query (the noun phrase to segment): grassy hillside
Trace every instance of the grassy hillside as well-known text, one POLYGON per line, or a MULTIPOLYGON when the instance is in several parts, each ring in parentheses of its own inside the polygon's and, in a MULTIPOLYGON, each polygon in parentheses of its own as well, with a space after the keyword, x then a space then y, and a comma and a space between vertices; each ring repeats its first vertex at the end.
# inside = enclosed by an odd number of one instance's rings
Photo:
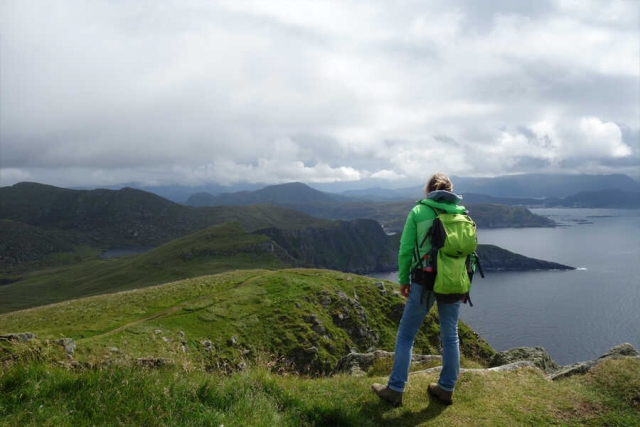
MULTIPOLYGON (((291 269, 278 271, 242 270, 181 281, 149 288, 92 297, 0 315, 0 334, 25 331, 35 333, 40 339, 73 338, 77 343, 75 357, 80 361, 94 362, 110 355, 110 349, 115 347, 123 358, 150 357, 175 359, 205 369, 225 367, 234 371, 242 362, 255 363, 266 358, 284 369, 298 372, 329 373, 339 358, 353 351, 363 352, 373 348, 393 349, 397 324, 402 313, 403 301, 391 284, 360 276, 324 270, 291 269)), ((462 353, 471 360, 486 360, 494 351, 465 325, 461 325, 462 353)), ((436 353, 440 344, 435 311, 416 340, 415 351, 426 354, 436 353)))
MULTIPOLYGON (((640 425, 640 359, 612 360, 599 365, 587 374, 551 382, 530 367, 510 372, 462 372, 451 407, 445 407, 426 396, 426 385, 436 380, 437 373, 420 372, 423 367, 415 367, 406 391, 404 407, 394 409, 380 401, 369 389, 372 382, 386 382, 390 364, 377 365, 364 376, 339 375, 316 377, 317 373, 327 372, 341 355, 350 350, 392 349, 402 302, 387 283, 378 286, 373 279, 322 270, 295 269, 278 271, 244 270, 177 282, 151 288, 89 298, 7 314, 0 316, 0 333, 30 331, 39 335, 37 340, 23 344, 0 341, 0 426, 88 426, 93 425, 250 426, 421 426, 606 425, 629 426, 640 425), (75 339, 76 347, 72 361, 54 340, 67 337, 75 339)), ((462 324, 463 367, 480 367, 491 350, 462 324)), ((432 311, 414 346, 417 353, 438 353, 437 321, 432 311)))
POLYGON ((259 268, 274 269, 295 265, 295 259, 287 263, 287 257, 273 248, 268 237, 256 234, 247 233, 238 223, 230 222, 208 228, 165 244, 145 254, 111 259, 97 259, 27 272, 6 274, 2 276, 7 284, 0 286, 0 313, 63 301, 81 297, 146 287, 186 278, 218 273, 230 270, 259 268))

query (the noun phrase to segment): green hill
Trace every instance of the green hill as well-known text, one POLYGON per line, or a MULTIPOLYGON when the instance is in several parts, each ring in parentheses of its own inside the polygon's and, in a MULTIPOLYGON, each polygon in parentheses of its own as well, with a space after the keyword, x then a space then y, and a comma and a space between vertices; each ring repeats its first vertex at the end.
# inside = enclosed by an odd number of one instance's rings
MULTIPOLYGON (((392 409, 370 392, 370 383, 386 381, 390 364, 376 364, 365 376, 329 375, 337 359, 348 352, 381 349, 391 350, 403 303, 390 284, 359 276, 321 270, 296 269, 279 271, 243 270, 176 282, 150 288, 88 298, 0 315, 0 333, 31 331, 38 337, 27 343, 0 341, 0 426, 89 426, 94 425, 249 426, 424 426, 603 425, 636 426, 640 417, 640 359, 608 360, 584 374, 550 382, 538 369, 522 368, 504 373, 470 369, 461 373, 452 407, 446 407, 428 398, 425 389, 439 374, 415 364, 405 396, 405 407, 392 409)), ((462 368, 481 368, 493 350, 461 323, 462 368)), ((421 354, 438 353, 436 311, 432 311, 419 333, 414 351, 421 354)))
MULTIPOLYGON (((223 361, 233 367, 242 361, 255 361, 268 355, 273 361, 300 372, 329 373, 339 358, 354 350, 364 352, 371 348, 393 349, 398 321, 402 312, 403 301, 391 283, 384 283, 366 277, 324 270, 294 269, 277 271, 257 270, 243 270, 195 278, 148 288, 86 298, 0 315, 0 334, 28 330, 42 339, 68 337, 77 341, 76 356, 81 361, 104 357, 113 346, 130 357, 185 357, 195 364, 206 365, 223 361), (207 347, 215 349, 215 354, 211 354, 207 347)), ((493 351, 466 326, 462 324, 463 354, 474 360, 485 360, 493 351)), ((416 342, 416 350, 426 354, 436 352, 439 345, 436 320, 434 314, 416 342)))
POLYGON ((0 287, 0 313, 87 296, 115 292, 161 284, 170 281, 240 269, 276 269, 288 267, 314 267, 356 272, 391 270, 395 267, 397 248, 376 222, 368 220, 349 222, 316 221, 319 227, 311 226, 299 229, 267 228, 248 233, 238 222, 229 222, 213 226, 167 243, 144 254, 110 259, 94 259, 45 268, 11 271, 0 276, 6 285, 0 287))
POLYGON ((281 251, 272 250, 271 240, 263 235, 247 233, 238 223, 224 223, 175 240, 152 250, 144 254, 112 259, 98 259, 23 273, 19 276, 9 275, 14 278, 14 282, 0 287, 0 313, 20 309, 88 296, 146 287, 186 278, 218 273, 234 269, 263 268, 275 269, 295 265, 295 260, 291 260, 281 251))

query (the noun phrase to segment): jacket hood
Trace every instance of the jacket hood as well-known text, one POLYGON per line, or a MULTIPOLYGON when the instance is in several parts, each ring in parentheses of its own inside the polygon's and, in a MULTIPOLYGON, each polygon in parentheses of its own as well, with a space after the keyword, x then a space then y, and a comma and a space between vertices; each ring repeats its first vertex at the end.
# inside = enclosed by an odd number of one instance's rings
POLYGON ((442 210, 448 213, 466 213, 466 208, 459 204, 462 200, 462 196, 456 194, 445 190, 435 190, 437 191, 430 192, 425 199, 419 200, 417 203, 426 205, 438 209, 442 210))
POLYGON ((427 195, 427 199, 433 200, 439 202, 446 202, 450 203, 459 204, 462 200, 462 196, 456 194, 445 190, 438 190, 431 192, 427 195))

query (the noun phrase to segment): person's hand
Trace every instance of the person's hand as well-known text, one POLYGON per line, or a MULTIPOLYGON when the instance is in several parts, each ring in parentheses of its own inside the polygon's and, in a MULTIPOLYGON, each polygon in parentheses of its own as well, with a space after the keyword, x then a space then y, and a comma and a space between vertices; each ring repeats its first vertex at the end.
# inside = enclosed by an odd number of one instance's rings
POLYGON ((400 285, 400 292, 403 297, 407 298, 409 297, 410 289, 410 285, 400 285))

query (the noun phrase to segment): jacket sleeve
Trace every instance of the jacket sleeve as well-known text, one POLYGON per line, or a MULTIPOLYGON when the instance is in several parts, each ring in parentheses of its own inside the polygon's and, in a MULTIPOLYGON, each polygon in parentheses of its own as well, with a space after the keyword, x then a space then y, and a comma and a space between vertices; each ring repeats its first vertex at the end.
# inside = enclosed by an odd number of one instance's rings
POLYGON ((413 255, 416 244, 416 223, 414 217, 414 211, 412 210, 407 217, 400 241, 400 246, 398 256, 398 281, 400 285, 408 285, 410 282, 410 272, 413 260, 413 255))

